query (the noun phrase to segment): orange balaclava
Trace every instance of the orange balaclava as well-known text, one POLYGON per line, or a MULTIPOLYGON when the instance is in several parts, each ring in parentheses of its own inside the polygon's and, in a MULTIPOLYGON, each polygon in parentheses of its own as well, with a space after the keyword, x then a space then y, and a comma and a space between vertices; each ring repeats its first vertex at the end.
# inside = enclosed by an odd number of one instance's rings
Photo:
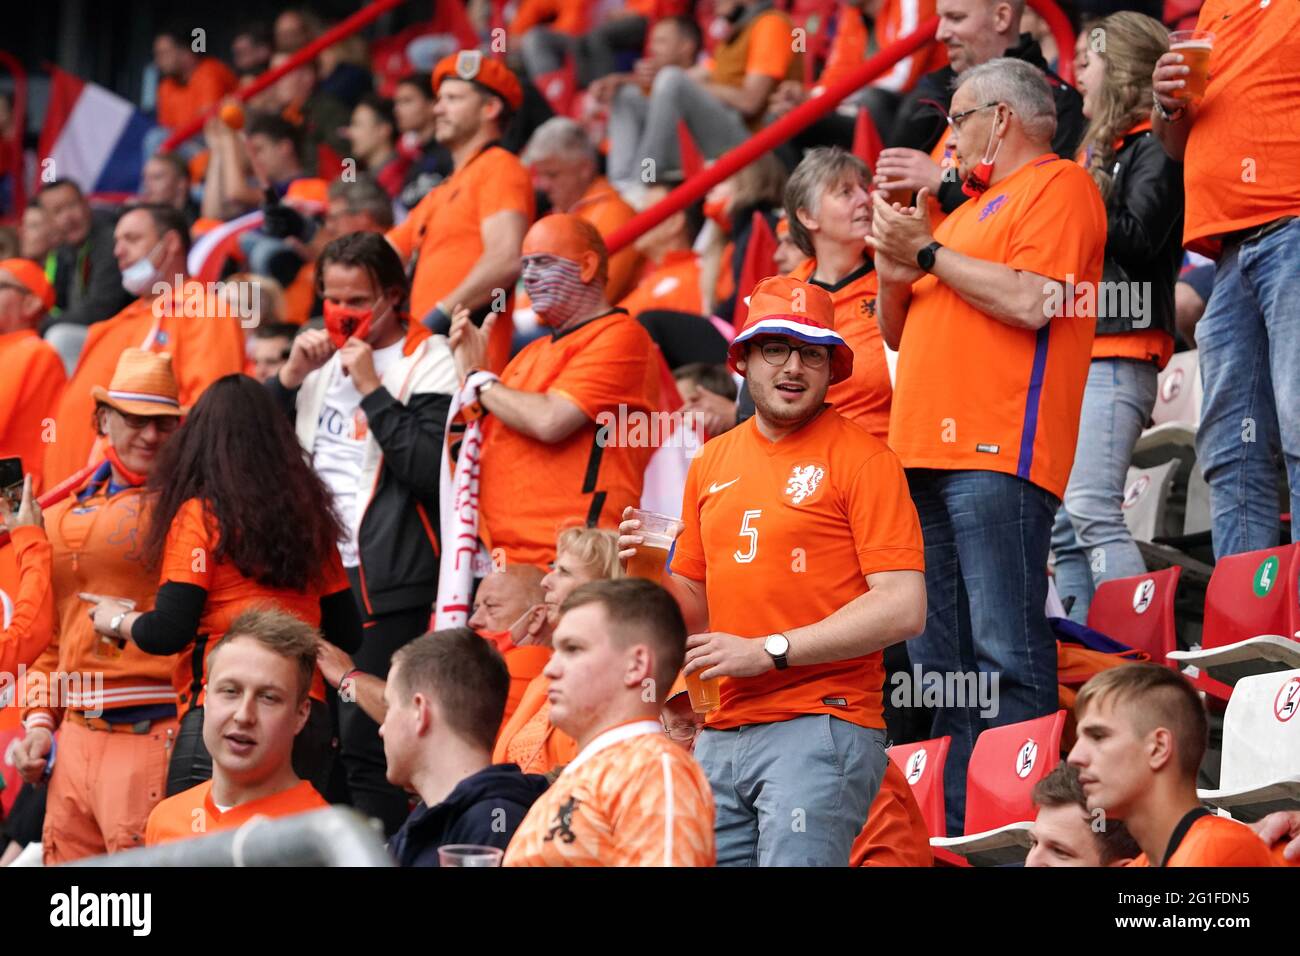
POLYGON ((542 322, 557 330, 592 316, 603 308, 609 254, 599 233, 587 220, 571 214, 556 214, 544 217, 531 227, 522 243, 522 281, 533 307, 542 322))

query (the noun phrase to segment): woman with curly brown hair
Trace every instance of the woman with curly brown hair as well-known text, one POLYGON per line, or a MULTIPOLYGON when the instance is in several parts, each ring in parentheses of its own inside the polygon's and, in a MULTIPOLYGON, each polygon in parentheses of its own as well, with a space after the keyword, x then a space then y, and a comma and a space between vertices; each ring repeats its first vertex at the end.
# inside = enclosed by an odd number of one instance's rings
MULTIPOLYGON (((148 654, 180 654, 173 681, 184 714, 170 764, 167 792, 171 796, 211 777, 211 760, 202 739, 203 699, 207 654, 239 614, 256 606, 275 606, 321 629, 325 639, 351 653, 361 645, 361 620, 336 548, 341 531, 327 488, 310 466, 292 428, 266 389, 248 377, 230 374, 209 386, 163 453, 148 483, 156 497, 141 547, 146 565, 159 568, 160 583, 153 611, 139 613, 111 598, 101 598, 94 614, 96 631, 133 642, 148 654)), ((294 763, 298 775, 323 790, 328 778, 333 730, 319 671, 313 679, 311 717, 295 742, 294 763)), ((261 742, 255 721, 241 739, 228 741, 232 751, 254 759, 261 742)))
POLYGON ((1103 281, 1097 292, 1096 334, 1082 409, 1074 466, 1053 531, 1057 588, 1073 620, 1084 623, 1096 583, 1146 572, 1145 565, 1120 511, 1126 477, 1134 446, 1154 407, 1158 371, 1167 364, 1174 348, 1174 284, 1182 258, 1183 180, 1181 165, 1170 159, 1151 131, 1152 70, 1168 46, 1168 33, 1157 20, 1127 10, 1104 18, 1091 27, 1079 84, 1088 125, 1078 160, 1089 170, 1106 203, 1108 222, 1103 281))

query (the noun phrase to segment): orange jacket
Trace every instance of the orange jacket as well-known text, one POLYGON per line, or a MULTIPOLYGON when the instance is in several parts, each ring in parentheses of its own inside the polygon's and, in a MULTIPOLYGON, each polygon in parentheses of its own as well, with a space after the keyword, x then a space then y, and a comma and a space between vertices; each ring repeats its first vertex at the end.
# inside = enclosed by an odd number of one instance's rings
POLYGON ((89 606, 77 596, 82 591, 134 600, 138 611, 151 610, 157 589, 157 575, 144 567, 139 550, 146 512, 143 489, 132 487, 109 494, 106 464, 83 487, 82 492, 54 505, 44 514, 45 529, 51 543, 55 626, 51 642, 27 672, 22 697, 26 703, 22 714, 25 726, 57 727, 67 707, 92 713, 116 708, 176 702, 170 678, 176 666, 175 656, 151 656, 128 641, 123 649, 96 634, 88 615, 89 606))
POLYGON ((5 370, 0 382, 0 457, 20 456, 25 471, 33 475, 34 489, 40 491, 47 429, 45 419, 53 413, 66 381, 63 363, 55 350, 31 329, 0 335, 0 366, 5 370))
POLYGON ((507 700, 502 720, 502 726, 508 723, 518 708, 530 684, 539 676, 551 657, 552 648, 538 645, 510 646, 502 652, 510 678, 510 682, 507 700))
POLYGON ((528 686, 518 706, 509 720, 503 724, 493 752, 493 763, 517 763, 525 773, 545 773, 569 763, 577 754, 577 745, 573 739, 553 726, 549 720, 549 679, 540 673, 528 686))
POLYGON ((0 622, 4 623, 0 636, 0 673, 13 673, 21 666, 31 665, 46 647, 52 637, 53 621, 53 600, 51 582, 51 546, 41 527, 24 526, 12 529, 10 542, 0 550, 0 622))
POLYGON ((108 387, 123 349, 134 347, 171 354, 182 406, 191 407, 208 384, 227 374, 242 372, 244 365, 244 334, 238 319, 224 313, 209 303, 200 284, 189 280, 168 303, 167 296, 139 298, 110 319, 91 326, 76 369, 56 408, 55 439, 45 449, 45 476, 48 484, 60 481, 87 465, 95 443, 92 421, 95 404, 90 392, 95 385, 108 387))

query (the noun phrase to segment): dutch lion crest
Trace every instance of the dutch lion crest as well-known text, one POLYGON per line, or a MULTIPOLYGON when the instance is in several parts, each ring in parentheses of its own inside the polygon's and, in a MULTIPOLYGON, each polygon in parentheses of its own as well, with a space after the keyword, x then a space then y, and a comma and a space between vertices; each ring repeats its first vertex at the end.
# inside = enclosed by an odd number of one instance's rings
POLYGON ((825 476, 825 469, 817 464, 795 465, 785 487, 785 495, 789 497, 792 503, 798 505, 815 494, 825 476))

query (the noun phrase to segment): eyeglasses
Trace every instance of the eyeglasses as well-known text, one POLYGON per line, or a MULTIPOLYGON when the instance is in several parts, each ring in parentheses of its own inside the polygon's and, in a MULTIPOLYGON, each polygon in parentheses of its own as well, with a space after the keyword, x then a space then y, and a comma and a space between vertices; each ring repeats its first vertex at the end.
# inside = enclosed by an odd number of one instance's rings
POLYGON ((980 111, 1001 105, 995 101, 945 117, 949 127, 955 132, 960 132, 960 128, 961 122, 971 115, 980 111))
POLYGON ((670 726, 665 726, 664 731, 669 738, 675 741, 691 741, 699 734, 699 727, 691 722, 687 724, 674 724, 670 726))
POLYGON ((160 433, 169 433, 177 429, 180 424, 180 416, 141 416, 128 414, 114 409, 128 427, 137 431, 144 431, 152 422, 160 433))
POLYGON ((822 368, 829 359, 829 347, 821 345, 811 345, 793 346, 787 342, 769 341, 759 345, 760 354, 769 365, 782 366, 787 362, 791 352, 798 352, 802 364, 810 368, 822 368))

